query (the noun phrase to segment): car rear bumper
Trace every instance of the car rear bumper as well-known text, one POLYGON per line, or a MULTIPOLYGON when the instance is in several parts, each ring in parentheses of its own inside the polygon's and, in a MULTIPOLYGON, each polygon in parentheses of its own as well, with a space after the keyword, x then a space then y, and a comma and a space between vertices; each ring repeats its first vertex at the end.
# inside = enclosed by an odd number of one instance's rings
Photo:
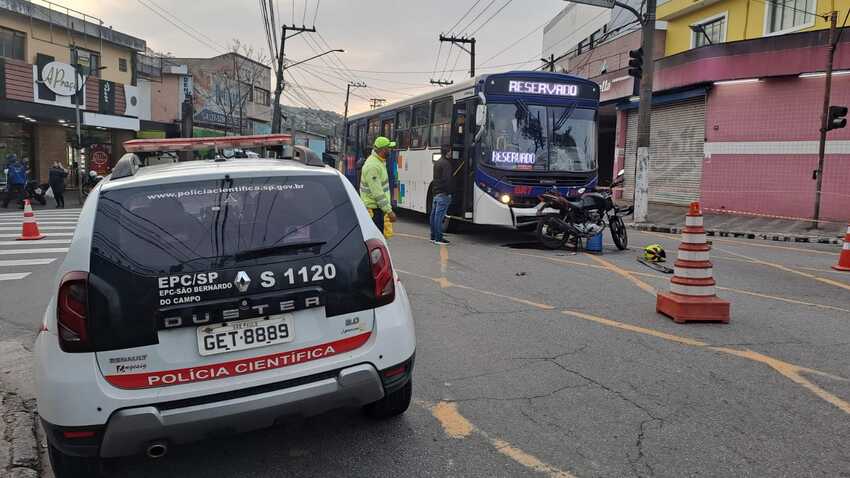
MULTIPOLYGON (((90 447, 74 447, 69 442, 52 444, 61 450, 74 455, 99 455, 103 457, 117 457, 144 453, 150 445, 162 443, 166 445, 187 443, 218 435, 239 433, 271 426, 279 419, 297 416, 309 416, 340 407, 364 405, 381 399, 384 395, 384 385, 378 371, 370 364, 361 364, 338 370, 279 384, 262 390, 249 390, 152 405, 121 409, 114 412, 103 429, 100 443, 91 443, 90 447)), ((46 430, 52 427, 45 424, 46 430)))

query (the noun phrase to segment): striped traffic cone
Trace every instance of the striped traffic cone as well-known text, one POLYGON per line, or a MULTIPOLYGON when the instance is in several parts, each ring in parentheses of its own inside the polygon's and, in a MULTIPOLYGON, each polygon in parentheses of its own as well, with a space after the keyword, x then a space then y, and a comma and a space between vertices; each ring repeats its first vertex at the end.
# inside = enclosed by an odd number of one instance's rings
POLYGON ((850 225, 848 225, 838 263, 831 268, 841 271, 850 271, 850 225))
POLYGON ((16 239, 18 240, 37 240, 42 239, 47 236, 40 233, 29 199, 25 199, 24 216, 22 227, 22 235, 16 239))
POLYGON ((656 311, 671 317, 677 324, 689 321, 716 321, 728 323, 730 319, 730 303, 717 297, 713 275, 713 267, 710 261, 710 247, 706 239, 702 213, 698 202, 692 202, 686 218, 685 228, 682 233, 682 241, 679 247, 677 260, 674 264, 674 275, 671 280, 670 292, 660 292, 657 297, 656 311))

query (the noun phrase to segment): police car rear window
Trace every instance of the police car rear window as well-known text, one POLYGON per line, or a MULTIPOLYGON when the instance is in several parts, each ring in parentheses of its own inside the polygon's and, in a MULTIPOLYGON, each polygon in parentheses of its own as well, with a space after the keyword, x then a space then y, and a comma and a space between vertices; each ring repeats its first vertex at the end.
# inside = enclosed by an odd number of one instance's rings
POLYGON ((223 266, 232 266, 234 261, 263 261, 281 255, 318 255, 330 251, 358 225, 351 203, 339 178, 331 176, 274 176, 259 178, 236 178, 168 184, 104 191, 99 198, 93 240, 93 254, 123 269, 144 275, 166 272, 200 270, 223 266))

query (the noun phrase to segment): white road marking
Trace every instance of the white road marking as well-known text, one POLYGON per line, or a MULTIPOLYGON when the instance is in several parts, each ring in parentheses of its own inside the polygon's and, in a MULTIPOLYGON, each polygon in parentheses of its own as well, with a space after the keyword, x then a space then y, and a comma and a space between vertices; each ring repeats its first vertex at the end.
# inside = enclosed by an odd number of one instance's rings
POLYGON ((17 280, 22 279, 30 275, 30 272, 25 272, 23 273, 12 273, 0 274, 0 281, 13 280, 17 280))
MULTIPOLYGON (((73 225, 77 224, 77 221, 60 221, 44 220, 40 220, 36 217, 36 221, 39 225, 43 224, 48 225, 73 225)), ((0 226, 20 226, 23 222, 21 217, 21 220, 14 221, 10 221, 0 220, 0 226)))
POLYGON ((36 258, 34 259, 8 260, 0 260, 0 267, 24 266, 35 265, 45 265, 54 262, 57 258, 36 258))
MULTIPOLYGON (((45 230, 49 231, 52 230, 69 230, 73 231, 77 227, 73 226, 43 226, 39 225, 39 230, 45 230)), ((21 231, 21 226, 12 227, 6 226, 0 226, 0 231, 21 231)))
MULTIPOLYGON (((73 232, 50 232, 49 236, 53 237, 60 236, 60 237, 65 236, 69 237, 73 236, 73 232)), ((20 232, 15 234, 9 233, 0 233, 0 238, 15 238, 20 236, 20 232)), ((40 232, 44 233, 43 228, 39 228, 40 232)))
MULTIPOLYGON (((70 244, 72 239, 40 239, 42 240, 37 240, 37 244, 70 244)), ((0 246, 10 246, 31 245, 35 245, 34 241, 0 241, 0 246)))
MULTIPOLYGON (((67 253, 69 249, 67 248, 36 248, 34 249, 22 249, 0 250, 0 255, 7 255, 30 254, 42 254, 63 253, 67 253)), ((24 241, 20 241, 21 244, 31 244, 31 242, 24 241)))

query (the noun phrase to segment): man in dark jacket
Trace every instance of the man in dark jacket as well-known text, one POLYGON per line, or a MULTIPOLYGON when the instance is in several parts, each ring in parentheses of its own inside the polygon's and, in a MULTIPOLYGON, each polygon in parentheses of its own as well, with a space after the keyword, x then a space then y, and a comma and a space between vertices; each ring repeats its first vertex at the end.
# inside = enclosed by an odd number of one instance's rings
POLYGON ((7 193, 3 202, 3 208, 7 208, 11 199, 15 198, 19 203, 19 208, 24 208, 23 204, 26 182, 27 184, 27 173, 26 166, 19 160, 15 154, 10 154, 7 158, 8 164, 6 169, 7 179, 7 193))
POLYGON ((450 242, 443 237, 443 223, 452 200, 452 194, 454 193, 453 166, 451 161, 452 147, 444 144, 441 148, 441 154, 439 160, 434 163, 432 187, 433 197, 431 208, 430 224, 431 228, 431 240, 434 244, 441 245, 446 245, 450 242))
POLYGON ((66 177, 68 176, 68 172, 62 167, 60 161, 54 161, 53 165, 49 170, 49 184, 54 196, 56 203, 56 208, 65 208, 64 194, 66 177))

